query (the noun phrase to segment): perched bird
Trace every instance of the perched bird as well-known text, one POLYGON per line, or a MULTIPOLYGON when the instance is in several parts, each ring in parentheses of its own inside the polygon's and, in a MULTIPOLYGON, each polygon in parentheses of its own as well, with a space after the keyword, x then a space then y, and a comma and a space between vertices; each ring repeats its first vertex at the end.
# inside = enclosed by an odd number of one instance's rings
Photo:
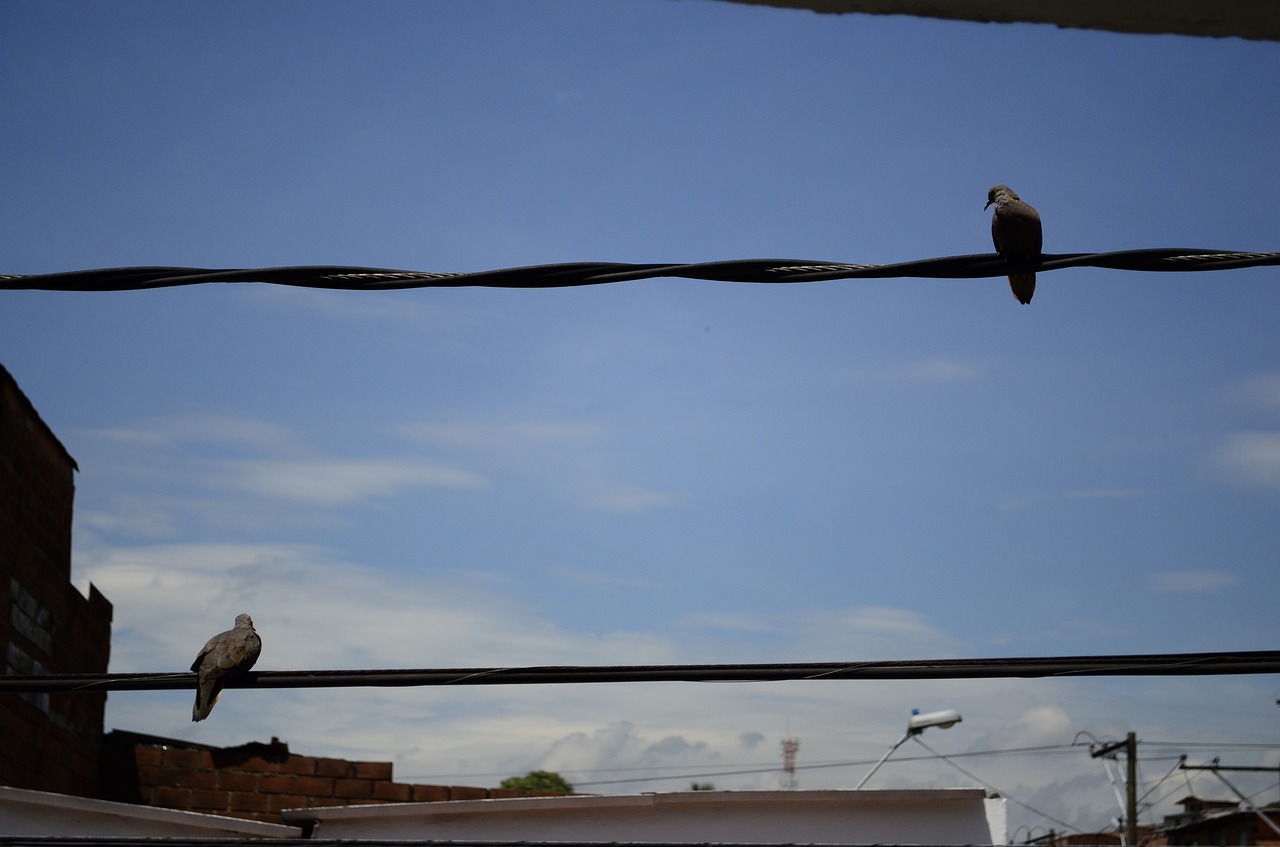
POLYGON ((247 613, 236 616, 234 628, 215 635, 206 643, 191 666, 191 670, 198 675, 197 691, 192 714, 192 721, 200 721, 207 718, 220 695, 225 681, 242 675, 252 668, 261 653, 261 640, 254 628, 252 618, 247 613))
MULTIPOLYGON (((989 190, 985 208, 995 205, 992 221, 992 234, 995 250, 1009 262, 1017 264, 1034 262, 1040 258, 1042 246, 1042 230, 1040 217, 1036 209, 1021 200, 1017 194, 1006 185, 998 184, 989 190)), ((1009 281, 1013 294, 1021 304, 1029 304, 1035 291, 1035 272, 1009 274, 1009 281)))

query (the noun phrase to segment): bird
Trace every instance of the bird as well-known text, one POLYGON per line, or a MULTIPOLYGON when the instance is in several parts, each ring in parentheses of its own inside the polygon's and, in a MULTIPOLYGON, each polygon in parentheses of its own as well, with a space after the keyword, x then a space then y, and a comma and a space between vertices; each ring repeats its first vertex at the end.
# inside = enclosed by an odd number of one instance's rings
MULTIPOLYGON (((995 249, 1007 262, 1017 265, 1023 265, 1039 260, 1042 247, 1042 228, 1039 214, 1035 208, 1026 203, 1007 185, 997 184, 989 190, 985 209, 995 204, 992 220, 992 236, 995 249)), ((1025 305, 1030 303, 1035 289, 1035 272, 1030 272, 1009 273, 1010 288, 1018 301, 1025 305)))
POLYGON ((259 657, 261 650, 261 639, 254 628, 252 618, 247 613, 236 616, 234 627, 210 638, 191 665, 191 670, 197 674, 197 690, 191 720, 198 722, 208 717, 220 696, 225 681, 239 677, 251 669, 259 657))

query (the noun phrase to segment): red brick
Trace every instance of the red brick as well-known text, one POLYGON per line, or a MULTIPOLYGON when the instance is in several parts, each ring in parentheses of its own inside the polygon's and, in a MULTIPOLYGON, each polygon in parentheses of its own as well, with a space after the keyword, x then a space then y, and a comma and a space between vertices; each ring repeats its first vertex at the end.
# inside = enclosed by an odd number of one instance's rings
POLYGON ((346 798, 368 798, 373 796, 373 782, 369 780, 349 779, 340 779, 334 781, 334 796, 346 798))
POLYGON ((328 778, 320 777, 297 777, 296 790, 301 794, 313 796, 332 796, 333 792, 333 780, 328 778))
POLYGON ((191 807, 196 809, 217 810, 227 809, 228 804, 228 793, 224 791, 200 789, 190 791, 191 807))
POLYGON ((171 767, 194 768, 192 769, 210 768, 212 764, 211 759, 207 751, 188 748, 178 748, 170 747, 163 751, 162 760, 164 765, 171 767))
POLYGON ((394 802, 407 802, 412 798, 412 785, 390 782, 379 781, 373 783, 373 795, 375 799, 394 802))
POLYGON ((197 789, 213 789, 218 787, 218 772, 213 770, 195 770, 180 769, 171 771, 169 779, 172 784, 186 788, 197 789))
POLYGON ((257 790, 260 779, 270 779, 274 775, 265 775, 261 777, 257 774, 239 771, 221 770, 216 772, 216 788, 240 792, 253 792, 257 790))
POLYGON ((393 767, 391 762, 355 762, 355 776, 364 779, 382 780, 391 781, 393 767))
POLYGON ((273 794, 266 795, 270 810, 274 812, 278 812, 288 809, 306 808, 310 805, 307 798, 300 795, 290 794, 273 794))
POLYGON ((500 798, 509 798, 526 796, 527 792, 523 789, 509 788, 494 788, 489 790, 490 797, 495 799, 500 798))
POLYGON ((317 776, 345 778, 353 776, 355 772, 354 763, 346 760, 325 758, 316 759, 316 768, 315 772, 317 776))
POLYGON ((232 812, 239 811, 265 812, 270 811, 269 798, 265 795, 242 792, 232 792, 229 796, 228 807, 232 812))
POLYGON ((265 793, 271 793, 292 794, 297 792, 298 777, 291 774, 263 774, 258 779, 258 791, 265 793))
POLYGON ((255 772, 274 773, 280 770, 280 762, 271 760, 257 755, 250 756, 236 762, 236 768, 242 770, 255 772))
POLYGON ((489 795, 489 790, 485 788, 462 786, 451 786, 449 789, 449 799, 454 800, 462 800, 487 799, 489 795))
POLYGON ((417 802, 442 802, 451 799, 449 787, 445 786, 427 785, 410 785, 411 793, 411 800, 417 802))
POLYGON ((293 774, 308 776, 316 774, 316 759, 303 756, 291 756, 280 764, 279 772, 293 774))
POLYGON ((159 765, 162 760, 163 749, 159 747, 138 745, 134 749, 134 755, 137 765, 142 766, 150 766, 159 765))
POLYGON ((189 806, 191 801, 191 792, 185 789, 173 787, 162 786, 151 789, 150 795, 152 804, 168 808, 185 808, 189 806))
POLYGON ((173 779, 174 771, 168 768, 147 766, 140 766, 137 770, 139 786, 148 786, 169 785, 173 784, 173 779))

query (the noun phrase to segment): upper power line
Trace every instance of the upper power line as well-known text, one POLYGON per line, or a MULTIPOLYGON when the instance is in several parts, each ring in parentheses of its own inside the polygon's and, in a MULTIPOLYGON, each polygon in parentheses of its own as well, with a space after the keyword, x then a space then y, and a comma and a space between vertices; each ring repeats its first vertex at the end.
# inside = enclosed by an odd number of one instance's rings
MULTIPOLYGON (((997 253, 942 257, 890 264, 857 264, 785 259, 748 259, 689 264, 641 264, 586 262, 538 265, 467 273, 432 272, 344 266, 298 266, 251 269, 218 269, 162 266, 97 269, 33 275, 0 275, 0 290, 111 291, 135 290, 209 283, 251 282, 340 290, 389 290, 435 287, 557 288, 668 277, 745 283, 788 283, 877 278, 967 279, 1005 276, 1011 265, 997 253)), ((1280 264, 1280 252, 1245 252, 1182 248, 1159 248, 1100 253, 1043 254, 1039 262, 1026 264, 1024 270, 1040 272, 1079 267, 1152 272, 1212 271, 1280 264)))

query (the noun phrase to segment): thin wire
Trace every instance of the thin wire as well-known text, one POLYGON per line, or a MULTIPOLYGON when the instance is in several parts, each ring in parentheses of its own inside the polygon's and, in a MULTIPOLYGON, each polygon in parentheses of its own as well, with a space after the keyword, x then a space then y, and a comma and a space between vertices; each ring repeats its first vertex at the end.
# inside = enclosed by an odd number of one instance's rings
POLYGON ((1005 798, 1024 809, 1067 828, 1079 832, 1083 830, 1018 800, 1007 793, 993 786, 957 764, 935 750, 921 740, 919 734, 914 734, 912 738, 936 757, 989 790, 1005 798))
POLYGON ((1271 750, 1280 748, 1280 743, 1250 742, 1227 742, 1223 743, 1213 742, 1184 742, 1162 741, 1150 741, 1142 740, 1143 746, 1162 746, 1182 748, 1236 749, 1247 750, 1271 750))
MULTIPOLYGON (((1182 761, 1182 757, 1178 757, 1178 760, 1170 770, 1153 785, 1139 797, 1135 800, 1139 806, 1162 784, 1181 768, 1178 768, 1182 761)), ((1146 805, 1150 807, 1154 806, 1157 801, 1146 805)))
POLYGON ((1099 253, 1043 254, 1038 261, 1011 264, 998 254, 970 254, 887 264, 857 264, 784 259, 748 259, 689 264, 564 263, 530 266, 467 273, 419 271, 347 266, 298 266, 252 269, 217 269, 161 266, 97 269, 33 275, 0 275, 0 290, 114 291, 147 289, 209 283, 262 283, 337 290, 391 290, 434 287, 554 288, 672 277, 713 281, 759 283, 788 283, 877 278, 967 279, 1004 276, 1012 271, 1053 271, 1076 266, 1151 272, 1206 271, 1280 265, 1280 252, 1246 252, 1182 248, 1158 248, 1099 253))
MULTIPOLYGON (((1265 674, 1280 673, 1280 651, 1249 651, 1234 653, 1146 654, 1142 655, 878 661, 838 663, 510 667, 454 669, 381 669, 293 671, 254 671, 225 682, 226 688, 296 688, 449 686, 499 684, 565 684, 643 682, 744 682, 877 679, 888 680, 1110 676, 1265 674)), ((119 690, 178 690, 195 688, 196 674, 188 673, 0 675, 0 691, 33 693, 50 692, 97 692, 119 690)))
MULTIPOLYGON (((955 757, 975 757, 1005 755, 1045 755, 1074 752, 1075 746, 1067 744, 957 753, 955 757)), ((866 766, 876 760, 843 760, 795 765, 795 770, 811 770, 866 766)), ((655 769, 651 767, 631 767, 560 770, 564 775, 638 772, 650 773, 655 769)), ((511 775, 507 772, 477 772, 479 773, 413 775, 412 779, 432 779, 473 778, 511 775)), ((706 777, 720 774, 694 773, 673 773, 665 776, 651 776, 614 780, 618 783, 706 777)), ((781 765, 761 762, 725 766, 745 769, 733 773, 765 773, 778 771, 781 765)), ((664 768, 671 771, 690 771, 707 766, 701 765, 669 765, 664 768)), ((932 757, 898 757, 893 761, 924 761, 932 757)), ((597 782, 584 783, 574 778, 575 785, 602 784, 597 782)))
MULTIPOLYGON (((588 785, 621 784, 636 782, 668 781, 674 779, 702 778, 734 775, 768 773, 777 772, 780 768, 777 764, 742 770, 689 774, 691 773, 589 781, 575 781, 575 785, 588 785)), ((1007 750, 975 751, 953 754, 954 757, 980 757, 1011 754, 1017 755, 1073 752, 1072 745, 1052 745, 1043 747, 1013 748, 1007 750)), ((794 766, 796 770, 810 770, 855 767, 862 767, 875 763, 878 759, 866 759, 798 765, 794 766)), ((933 756, 903 756, 892 759, 896 763, 900 763, 931 760, 933 756)), ((565 773, 578 773, 573 770, 565 773)))

